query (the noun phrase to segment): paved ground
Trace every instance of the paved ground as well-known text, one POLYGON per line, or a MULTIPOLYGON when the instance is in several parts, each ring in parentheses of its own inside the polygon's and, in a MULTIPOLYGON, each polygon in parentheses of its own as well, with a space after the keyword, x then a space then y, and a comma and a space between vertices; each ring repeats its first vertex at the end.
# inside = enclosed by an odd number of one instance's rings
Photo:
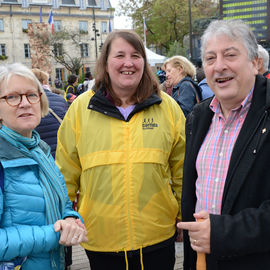
MULTIPOLYGON (((90 268, 87 257, 84 251, 81 246, 76 246, 72 248, 73 250, 72 255, 73 259, 73 263, 71 267, 71 270, 90 270, 90 268)), ((176 243, 176 257, 175 270, 181 270, 183 269, 182 265, 183 259, 183 247, 182 243, 176 243)), ((108 270, 110 269, 105 269, 108 270)))

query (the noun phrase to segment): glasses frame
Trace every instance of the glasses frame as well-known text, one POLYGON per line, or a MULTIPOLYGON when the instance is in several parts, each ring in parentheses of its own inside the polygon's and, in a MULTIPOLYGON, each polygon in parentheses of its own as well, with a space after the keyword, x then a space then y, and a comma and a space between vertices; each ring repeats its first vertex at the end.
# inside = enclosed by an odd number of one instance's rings
POLYGON ((37 102, 34 102, 34 103, 29 100, 27 95, 32 93, 20 94, 15 94, 19 96, 20 96, 20 102, 16 105, 12 105, 9 103, 7 98, 9 98, 7 97, 11 95, 11 94, 1 97, 0 98, 1 99, 5 99, 6 103, 10 106, 12 107, 16 107, 20 105, 22 101, 23 96, 25 96, 28 102, 32 105, 32 104, 36 104, 40 102, 41 101, 41 97, 43 93, 39 92, 38 93, 39 98, 37 102))

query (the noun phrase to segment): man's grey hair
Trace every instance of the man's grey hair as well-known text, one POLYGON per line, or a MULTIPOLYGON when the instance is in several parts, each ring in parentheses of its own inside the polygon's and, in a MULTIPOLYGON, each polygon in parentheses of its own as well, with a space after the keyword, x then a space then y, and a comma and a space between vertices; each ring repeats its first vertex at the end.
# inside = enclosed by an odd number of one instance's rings
POLYGON ((268 70, 269 62, 269 54, 267 50, 259 44, 258 47, 258 57, 263 59, 263 64, 264 70, 268 70))
POLYGON ((201 39, 201 58, 204 63, 204 59, 206 47, 209 40, 216 37, 221 35, 225 35, 230 38, 234 41, 238 41, 242 42, 247 51, 249 59, 251 61, 258 57, 258 47, 256 39, 254 34, 249 28, 247 24, 246 24, 241 20, 216 20, 211 22, 205 31, 201 39))

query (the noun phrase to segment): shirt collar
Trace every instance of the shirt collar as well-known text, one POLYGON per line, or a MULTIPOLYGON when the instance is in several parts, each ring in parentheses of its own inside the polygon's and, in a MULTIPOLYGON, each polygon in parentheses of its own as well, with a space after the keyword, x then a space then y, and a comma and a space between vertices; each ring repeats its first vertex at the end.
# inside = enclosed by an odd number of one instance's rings
MULTIPOLYGON (((240 108, 244 108, 249 105, 252 99, 254 89, 254 85, 246 97, 241 103, 239 107, 232 109, 234 110, 238 110, 240 108)), ((220 107, 220 103, 216 97, 215 95, 209 106, 210 109, 215 113, 220 113, 221 111, 220 107)))

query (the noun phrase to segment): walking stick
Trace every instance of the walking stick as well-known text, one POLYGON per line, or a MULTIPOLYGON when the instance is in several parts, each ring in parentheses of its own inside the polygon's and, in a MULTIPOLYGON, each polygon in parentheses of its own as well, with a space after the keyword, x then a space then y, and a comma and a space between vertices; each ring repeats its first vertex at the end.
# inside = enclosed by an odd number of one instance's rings
MULTIPOLYGON (((208 269, 206 267, 206 258, 205 253, 203 253, 197 252, 196 270, 204 270, 208 269)), ((195 221, 200 222, 204 221, 202 220, 204 219, 198 219, 195 221)))

